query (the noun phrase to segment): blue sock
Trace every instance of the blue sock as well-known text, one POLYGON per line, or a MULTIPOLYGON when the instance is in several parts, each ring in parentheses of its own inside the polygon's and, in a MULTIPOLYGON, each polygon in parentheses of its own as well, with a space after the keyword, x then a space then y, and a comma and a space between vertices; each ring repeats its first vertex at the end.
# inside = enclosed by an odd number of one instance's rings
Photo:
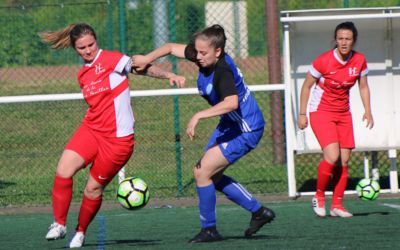
POLYGON ((215 188, 219 191, 224 193, 227 197, 229 199, 242 207, 247 210, 253 213, 255 212, 263 206, 246 190, 246 189, 237 182, 231 178, 225 175, 223 175, 220 181, 216 184, 215 188))
POLYGON ((209 185, 204 187, 196 187, 199 199, 199 207, 201 224, 201 228, 215 227, 216 225, 216 196, 215 187, 213 183, 209 185))

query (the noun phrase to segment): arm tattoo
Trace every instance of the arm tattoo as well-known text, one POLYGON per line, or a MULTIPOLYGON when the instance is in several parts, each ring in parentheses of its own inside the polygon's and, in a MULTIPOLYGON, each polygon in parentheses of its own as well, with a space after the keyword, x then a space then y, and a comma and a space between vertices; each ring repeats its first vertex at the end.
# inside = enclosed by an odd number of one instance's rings
MULTIPOLYGON (((158 67, 151 64, 148 64, 145 69, 141 70, 136 70, 138 69, 132 66, 131 67, 130 72, 134 74, 143 75, 145 75, 151 77, 163 79, 168 79, 170 72, 164 70, 158 67)), ((134 64, 134 60, 132 57, 130 65, 132 65, 134 64)))
POLYGON ((146 70, 144 73, 146 76, 157 78, 164 79, 168 79, 170 72, 164 70, 156 66, 152 65, 150 65, 146 70))

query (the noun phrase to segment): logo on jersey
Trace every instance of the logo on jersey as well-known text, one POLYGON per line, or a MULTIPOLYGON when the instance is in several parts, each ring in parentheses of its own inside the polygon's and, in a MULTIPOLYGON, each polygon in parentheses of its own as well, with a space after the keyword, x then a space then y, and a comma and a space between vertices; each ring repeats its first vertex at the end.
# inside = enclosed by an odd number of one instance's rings
POLYGON ((213 88, 213 84, 211 83, 209 83, 206 88, 206 94, 209 95, 210 95, 213 88))
POLYGON ((96 65, 95 66, 95 74, 97 75, 102 73, 105 72, 105 68, 102 68, 100 63, 96 65))
POLYGON ((359 74, 357 71, 357 67, 350 67, 349 70, 349 76, 358 76, 359 74))

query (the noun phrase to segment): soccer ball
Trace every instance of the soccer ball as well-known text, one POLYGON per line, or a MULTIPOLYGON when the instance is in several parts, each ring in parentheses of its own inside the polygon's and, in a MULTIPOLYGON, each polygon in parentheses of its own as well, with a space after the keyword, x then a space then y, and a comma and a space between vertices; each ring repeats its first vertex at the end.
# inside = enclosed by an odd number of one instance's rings
POLYGON ((149 199, 149 191, 148 186, 145 181, 140 178, 136 177, 129 177, 120 182, 117 191, 117 199, 120 204, 125 208, 131 210, 138 209, 144 207, 148 203, 149 199))
POLYGON ((356 186, 356 190, 359 197, 363 200, 374 200, 378 197, 380 189, 380 185, 379 184, 376 180, 370 179, 361 179, 356 186))

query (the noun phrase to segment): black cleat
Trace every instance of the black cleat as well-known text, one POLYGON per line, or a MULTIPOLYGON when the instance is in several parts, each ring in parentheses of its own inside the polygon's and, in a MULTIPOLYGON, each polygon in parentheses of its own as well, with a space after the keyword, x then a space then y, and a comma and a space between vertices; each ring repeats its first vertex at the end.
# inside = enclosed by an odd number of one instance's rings
POLYGON ((223 240, 223 238, 218 232, 216 229, 216 227, 211 227, 207 228, 203 228, 195 237, 190 240, 189 239, 189 243, 195 243, 210 242, 219 241, 223 240))
POLYGON ((245 237, 250 237, 254 234, 262 227, 266 224, 271 222, 275 217, 275 215, 273 211, 265 207, 261 207, 259 210, 252 214, 252 218, 251 219, 249 228, 245 231, 245 237))

